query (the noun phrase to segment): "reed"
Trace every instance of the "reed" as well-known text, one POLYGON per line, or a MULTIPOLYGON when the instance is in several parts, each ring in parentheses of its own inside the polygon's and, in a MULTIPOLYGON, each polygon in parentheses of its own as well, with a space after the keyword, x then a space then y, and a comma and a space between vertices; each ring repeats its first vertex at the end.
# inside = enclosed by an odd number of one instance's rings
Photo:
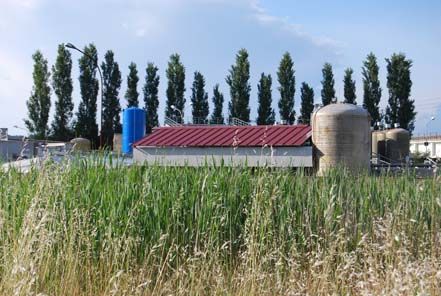
POLYGON ((440 225, 441 221, 441 183, 439 178, 419 180, 412 175, 375 177, 365 174, 355 176, 342 169, 335 170, 325 177, 313 177, 301 171, 218 167, 187 168, 131 166, 115 165, 111 169, 101 156, 86 160, 74 160, 60 166, 49 163, 26 174, 15 171, 0 172, 0 294, 5 295, 184 295, 202 294, 268 295, 391 294, 407 295, 424 294, 436 295, 441 289, 440 225))

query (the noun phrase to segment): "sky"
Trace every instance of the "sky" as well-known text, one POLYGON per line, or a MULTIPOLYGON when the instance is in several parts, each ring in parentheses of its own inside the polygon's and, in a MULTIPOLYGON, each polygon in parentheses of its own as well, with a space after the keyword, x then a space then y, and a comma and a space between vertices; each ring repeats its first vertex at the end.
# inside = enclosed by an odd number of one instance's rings
MULTIPOLYGON (((283 53, 288 51, 294 59, 296 75, 296 88, 295 105, 298 116, 300 107, 300 85, 304 80, 314 88, 316 104, 321 102, 321 68, 326 61, 333 65, 338 100, 343 100, 343 77, 345 68, 353 67, 356 83, 358 104, 362 104, 361 66, 367 54, 372 51, 378 58, 382 90, 381 109, 387 105, 388 93, 386 85, 386 59, 394 53, 402 52, 413 61, 411 78, 413 82, 411 98, 415 100, 417 116, 415 133, 441 132, 441 9, 441 0, 414 1, 406 0, 372 1, 314 0, 307 1, 287 0, 169 0, 155 1, 145 0, 0 0, 0 127, 8 127, 11 135, 26 133, 13 126, 24 127, 23 120, 27 115, 26 101, 32 91, 32 54, 40 49, 51 66, 54 62, 58 44, 70 42, 81 48, 92 42, 96 45, 101 60, 107 50, 113 50, 123 76, 120 98, 122 107, 127 106, 124 97, 129 63, 137 63, 140 76, 138 90, 141 94, 147 62, 153 62, 158 66, 160 78, 160 106, 158 111, 162 122, 166 98, 165 93, 166 82, 165 71, 170 54, 179 53, 186 70, 186 118, 190 119, 191 109, 189 104, 194 71, 200 71, 206 77, 206 89, 211 99, 213 86, 219 83, 226 100, 224 108, 225 116, 230 95, 225 79, 239 49, 246 48, 250 55, 252 92, 250 101, 251 117, 255 119, 257 112, 257 84, 262 72, 273 76, 273 105, 276 109, 279 97, 276 71, 283 53)), ((72 51, 75 113, 80 101, 78 78, 78 61, 80 53, 72 51)), ((52 114, 56 96, 52 93, 52 114)))

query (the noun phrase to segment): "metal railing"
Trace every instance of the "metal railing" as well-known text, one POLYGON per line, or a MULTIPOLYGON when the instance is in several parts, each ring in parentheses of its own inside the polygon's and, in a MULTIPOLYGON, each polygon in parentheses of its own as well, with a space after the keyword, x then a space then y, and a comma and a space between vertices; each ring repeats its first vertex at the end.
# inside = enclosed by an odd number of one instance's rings
POLYGON ((178 118, 176 118, 176 117, 173 119, 169 117, 165 116, 164 121, 164 125, 167 126, 180 126, 183 124, 179 123, 181 118, 177 119, 179 120, 179 121, 175 120, 176 119, 178 118))
POLYGON ((229 119, 229 125, 238 126, 249 126, 250 124, 251 123, 242 120, 238 118, 233 117, 229 119))
POLYGON ((425 133, 427 134, 422 133, 424 134, 419 134, 412 136, 411 141, 420 140, 441 140, 441 134, 439 133, 425 133))

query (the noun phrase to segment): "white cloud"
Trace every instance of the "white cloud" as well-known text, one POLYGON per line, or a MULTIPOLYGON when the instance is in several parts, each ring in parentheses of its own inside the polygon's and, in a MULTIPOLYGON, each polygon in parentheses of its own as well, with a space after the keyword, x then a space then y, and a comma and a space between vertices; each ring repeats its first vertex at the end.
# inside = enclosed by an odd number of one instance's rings
POLYGON ((43 1, 44 0, 2 0, 2 8, 4 9, 8 8, 13 9, 34 9, 40 5, 43 1))
POLYGON ((291 22, 288 17, 280 17, 269 14, 260 4, 259 0, 247 0, 250 8, 254 17, 256 21, 262 25, 269 26, 273 26, 281 30, 291 33, 293 36, 301 38, 310 42, 316 46, 323 47, 334 48, 338 54, 337 49, 344 46, 344 44, 333 39, 329 37, 323 36, 314 36, 307 33, 304 29, 302 25, 291 22))

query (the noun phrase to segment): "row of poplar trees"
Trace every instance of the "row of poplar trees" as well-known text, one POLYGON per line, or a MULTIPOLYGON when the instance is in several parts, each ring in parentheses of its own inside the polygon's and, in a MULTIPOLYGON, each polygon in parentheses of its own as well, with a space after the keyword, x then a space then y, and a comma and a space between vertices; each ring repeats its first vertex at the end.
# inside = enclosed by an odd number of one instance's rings
MULTIPOLYGON (((28 114, 25 124, 33 137, 39 139, 51 138, 58 140, 68 140, 74 136, 81 136, 98 143, 97 104, 99 85, 97 70, 99 66, 103 76, 103 99, 102 130, 103 144, 111 146, 114 133, 120 133, 121 129, 119 92, 122 82, 121 72, 112 51, 106 51, 102 65, 97 65, 98 55, 95 45, 90 44, 82 50, 86 53, 79 60, 79 76, 81 100, 74 118, 72 97, 73 85, 71 76, 72 66, 72 55, 63 44, 59 44, 56 61, 49 72, 48 63, 39 50, 33 55, 34 63, 33 79, 34 84, 30 98, 27 102, 28 114), (56 94, 54 119, 48 128, 51 90, 56 94)), ((377 122, 384 121, 390 124, 398 123, 404 128, 413 130, 415 116, 414 101, 410 99, 411 86, 410 71, 413 62, 407 59, 404 54, 394 54, 387 60, 387 86, 389 90, 389 102, 384 113, 379 107, 382 92, 379 79, 379 68, 375 55, 370 52, 363 64, 362 70, 363 82, 363 106, 371 113, 373 127, 377 122)), ((229 118, 237 118, 250 123, 250 66, 248 53, 244 48, 237 53, 235 64, 232 65, 226 78, 230 91, 229 118)), ((209 109, 208 94, 205 90, 205 77, 196 70, 191 89, 192 118, 194 123, 224 123, 223 111, 224 97, 220 91, 218 83, 214 86, 212 99, 214 110, 209 118, 209 109)), ((182 121, 185 103, 185 68, 178 54, 172 54, 166 72, 167 82, 165 115, 178 121, 182 121)), ((294 124, 296 120, 296 113, 294 109, 296 85, 294 63, 289 53, 285 53, 280 62, 277 73, 279 97, 278 106, 281 120, 288 124, 294 124)), ((145 70, 145 79, 142 90, 148 133, 158 124, 158 116, 157 112, 159 104, 158 90, 160 79, 157 66, 149 62, 145 70)), ((272 78, 270 74, 262 73, 258 84, 258 109, 256 123, 260 125, 270 125, 275 123, 275 111, 272 107, 272 78)), ((297 123, 309 124, 314 105, 314 90, 307 82, 302 82, 300 87, 301 107, 297 123)), ((127 89, 125 96, 128 108, 140 106, 138 89, 139 77, 136 63, 130 63, 127 79, 127 89)), ((335 94, 333 69, 331 64, 326 63, 322 70, 323 77, 321 94, 322 104, 327 105, 337 101, 335 94)), ((352 68, 347 68, 344 77, 344 102, 356 104, 356 88, 352 68)))

